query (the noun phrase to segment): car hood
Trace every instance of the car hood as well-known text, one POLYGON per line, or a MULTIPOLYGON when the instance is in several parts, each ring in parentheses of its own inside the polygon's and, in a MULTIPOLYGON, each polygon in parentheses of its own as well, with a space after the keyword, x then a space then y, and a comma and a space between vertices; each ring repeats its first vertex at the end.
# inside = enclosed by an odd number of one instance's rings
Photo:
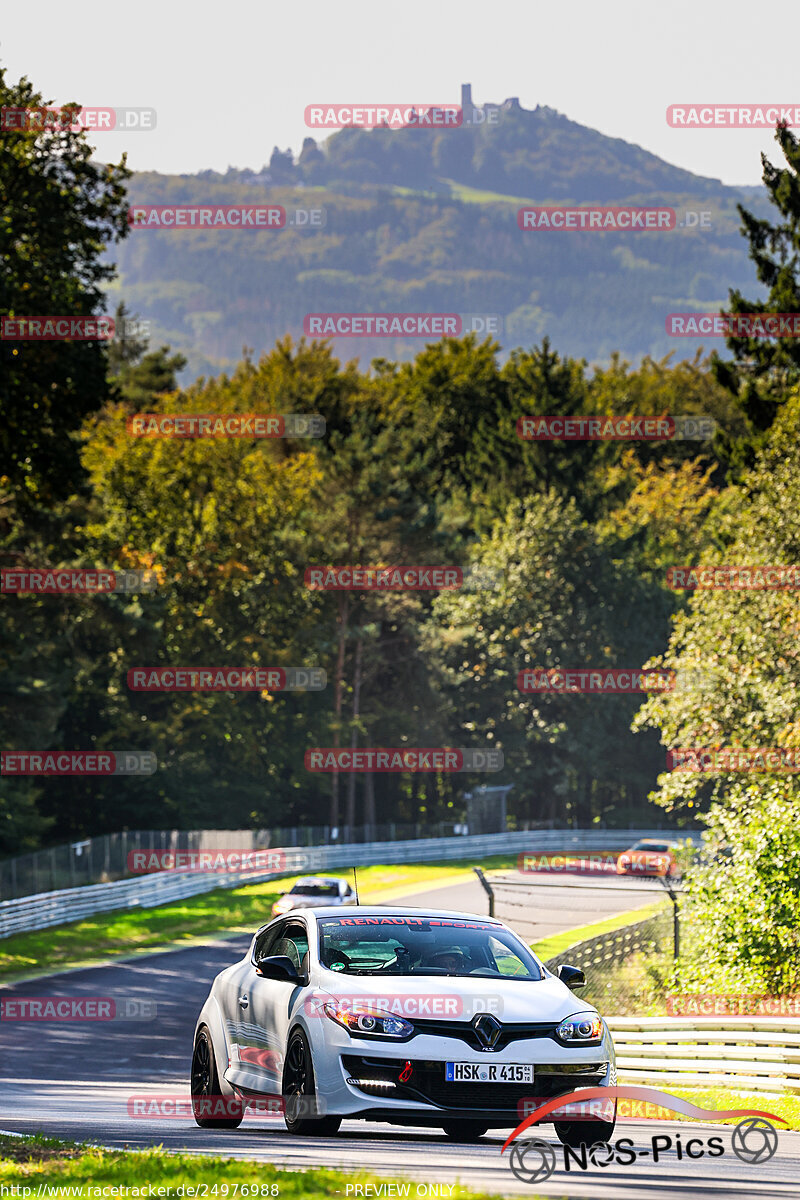
POLYGON ((341 975, 341 983, 331 981, 329 972, 325 972, 325 979, 319 979, 308 995, 322 1004, 329 999, 338 999, 349 1006, 360 1001, 370 1001, 370 1009, 391 1012, 408 1019, 421 1018, 459 1022, 468 1021, 480 1013, 490 1013, 503 1023, 559 1022, 578 1012, 594 1011, 593 1006, 574 994, 560 980, 551 976, 539 981, 513 981, 506 979, 485 979, 421 976, 410 978, 393 977, 377 980, 341 975))
MULTIPOLYGON (((341 899, 337 897, 305 896, 298 895, 292 898, 292 909, 310 908, 334 906, 341 904, 341 899)), ((291 911, 287 908, 286 912, 291 911)))

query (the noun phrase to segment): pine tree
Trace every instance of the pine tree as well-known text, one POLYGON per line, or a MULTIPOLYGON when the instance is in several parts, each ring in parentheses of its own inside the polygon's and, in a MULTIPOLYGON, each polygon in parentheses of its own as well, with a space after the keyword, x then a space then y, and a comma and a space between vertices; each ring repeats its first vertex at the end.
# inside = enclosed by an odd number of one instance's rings
MULTIPOLYGON (((738 204, 743 233, 750 245, 749 256, 754 263, 759 282, 769 290, 764 302, 746 300, 739 290, 730 290, 730 313, 755 314, 800 313, 800 143, 785 125, 778 125, 775 136, 788 166, 776 167, 762 154, 763 180, 771 201, 781 217, 777 224, 757 217, 738 204)), ((725 340, 734 357, 733 362, 721 360, 717 354, 712 355, 712 366, 717 379, 734 394, 750 425, 750 434, 737 439, 723 433, 721 450, 736 473, 753 464, 756 448, 761 445, 792 385, 800 379, 800 340, 790 337, 767 338, 730 336, 725 340)))

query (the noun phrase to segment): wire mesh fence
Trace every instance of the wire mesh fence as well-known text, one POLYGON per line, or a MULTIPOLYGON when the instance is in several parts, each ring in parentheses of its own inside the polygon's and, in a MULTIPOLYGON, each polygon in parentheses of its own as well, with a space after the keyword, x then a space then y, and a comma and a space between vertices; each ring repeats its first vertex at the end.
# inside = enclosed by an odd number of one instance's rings
POLYGON ((579 997, 606 1014, 649 1011, 641 1005, 663 1004, 663 992, 679 954, 681 886, 674 877, 664 880, 644 876, 566 877, 541 879, 494 872, 487 875, 479 867, 474 870, 487 894, 489 914, 504 921, 545 956, 546 964, 554 973, 561 964, 581 968, 586 980, 579 997), (599 920, 620 917, 623 923, 616 928, 581 939, 581 928, 596 928, 599 920), (555 955, 547 951, 556 935, 563 950, 555 955), (637 909, 643 910, 637 920, 637 909))
POLYGON ((578 967, 584 972, 586 983, 579 996, 605 1015, 642 1012, 643 1005, 654 1003, 659 1011, 663 1011, 663 995, 673 963, 675 925, 670 907, 666 905, 664 909, 644 919, 610 932, 577 943, 547 961, 547 966, 554 971, 563 963, 578 967))
POLYGON ((594 992, 602 987, 610 968, 623 962, 633 954, 639 952, 651 954, 671 947, 673 932, 672 915, 666 906, 663 911, 615 930, 577 943, 547 961, 548 968, 555 971, 560 964, 572 965, 582 969, 586 977, 587 991, 594 992))
MULTIPOLYGON (((472 833, 467 824, 454 822, 422 823, 385 822, 378 824, 336 828, 312 825, 271 829, 221 830, 142 830, 118 832, 84 839, 0 861, 0 901, 89 884, 112 882, 129 876, 128 856, 133 851, 257 850, 275 848, 296 848, 403 841, 425 838, 460 837, 472 833)), ((553 822, 530 824, 531 829, 552 828, 553 822)))
POLYGON ((635 908, 649 906, 666 898, 664 886, 658 879, 632 876, 608 879, 585 877, 552 878, 545 880, 492 873, 488 880, 493 896, 493 915, 511 926, 528 942, 539 941, 565 929, 575 928, 631 910, 631 920, 635 920, 635 908))
MULTIPOLYGON (((0 861, 0 899, 4 900, 84 885, 116 881, 130 875, 129 856, 133 851, 259 850, 275 847, 306 847, 335 844, 340 840, 331 836, 332 830, 325 825, 268 830, 146 830, 126 831, 92 837, 0 861)), ((402 840, 426 835, 426 830, 431 829, 429 836, 443 837, 453 833, 457 826, 445 824, 434 826, 386 824, 372 827, 376 840, 402 840)), ((366 837, 370 827, 356 827, 348 841, 362 843, 373 839, 366 837)))

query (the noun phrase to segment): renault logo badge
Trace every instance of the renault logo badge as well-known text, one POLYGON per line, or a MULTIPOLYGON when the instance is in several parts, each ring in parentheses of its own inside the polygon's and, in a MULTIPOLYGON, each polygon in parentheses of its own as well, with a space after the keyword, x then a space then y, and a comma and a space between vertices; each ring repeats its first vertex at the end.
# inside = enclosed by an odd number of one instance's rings
POLYGON ((492 1014, 482 1014, 474 1019, 473 1025, 478 1039, 484 1049, 493 1050, 500 1037, 503 1028, 492 1014))

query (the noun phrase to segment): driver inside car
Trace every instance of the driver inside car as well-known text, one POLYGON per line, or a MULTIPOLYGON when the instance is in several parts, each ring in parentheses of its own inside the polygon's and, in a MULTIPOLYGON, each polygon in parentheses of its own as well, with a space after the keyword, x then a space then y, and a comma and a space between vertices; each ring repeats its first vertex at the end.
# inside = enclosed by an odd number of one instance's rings
POLYGON ((456 948, 430 953, 423 957, 419 965, 423 967, 430 967, 443 969, 450 974, 464 973, 468 970, 467 959, 464 953, 456 948))

